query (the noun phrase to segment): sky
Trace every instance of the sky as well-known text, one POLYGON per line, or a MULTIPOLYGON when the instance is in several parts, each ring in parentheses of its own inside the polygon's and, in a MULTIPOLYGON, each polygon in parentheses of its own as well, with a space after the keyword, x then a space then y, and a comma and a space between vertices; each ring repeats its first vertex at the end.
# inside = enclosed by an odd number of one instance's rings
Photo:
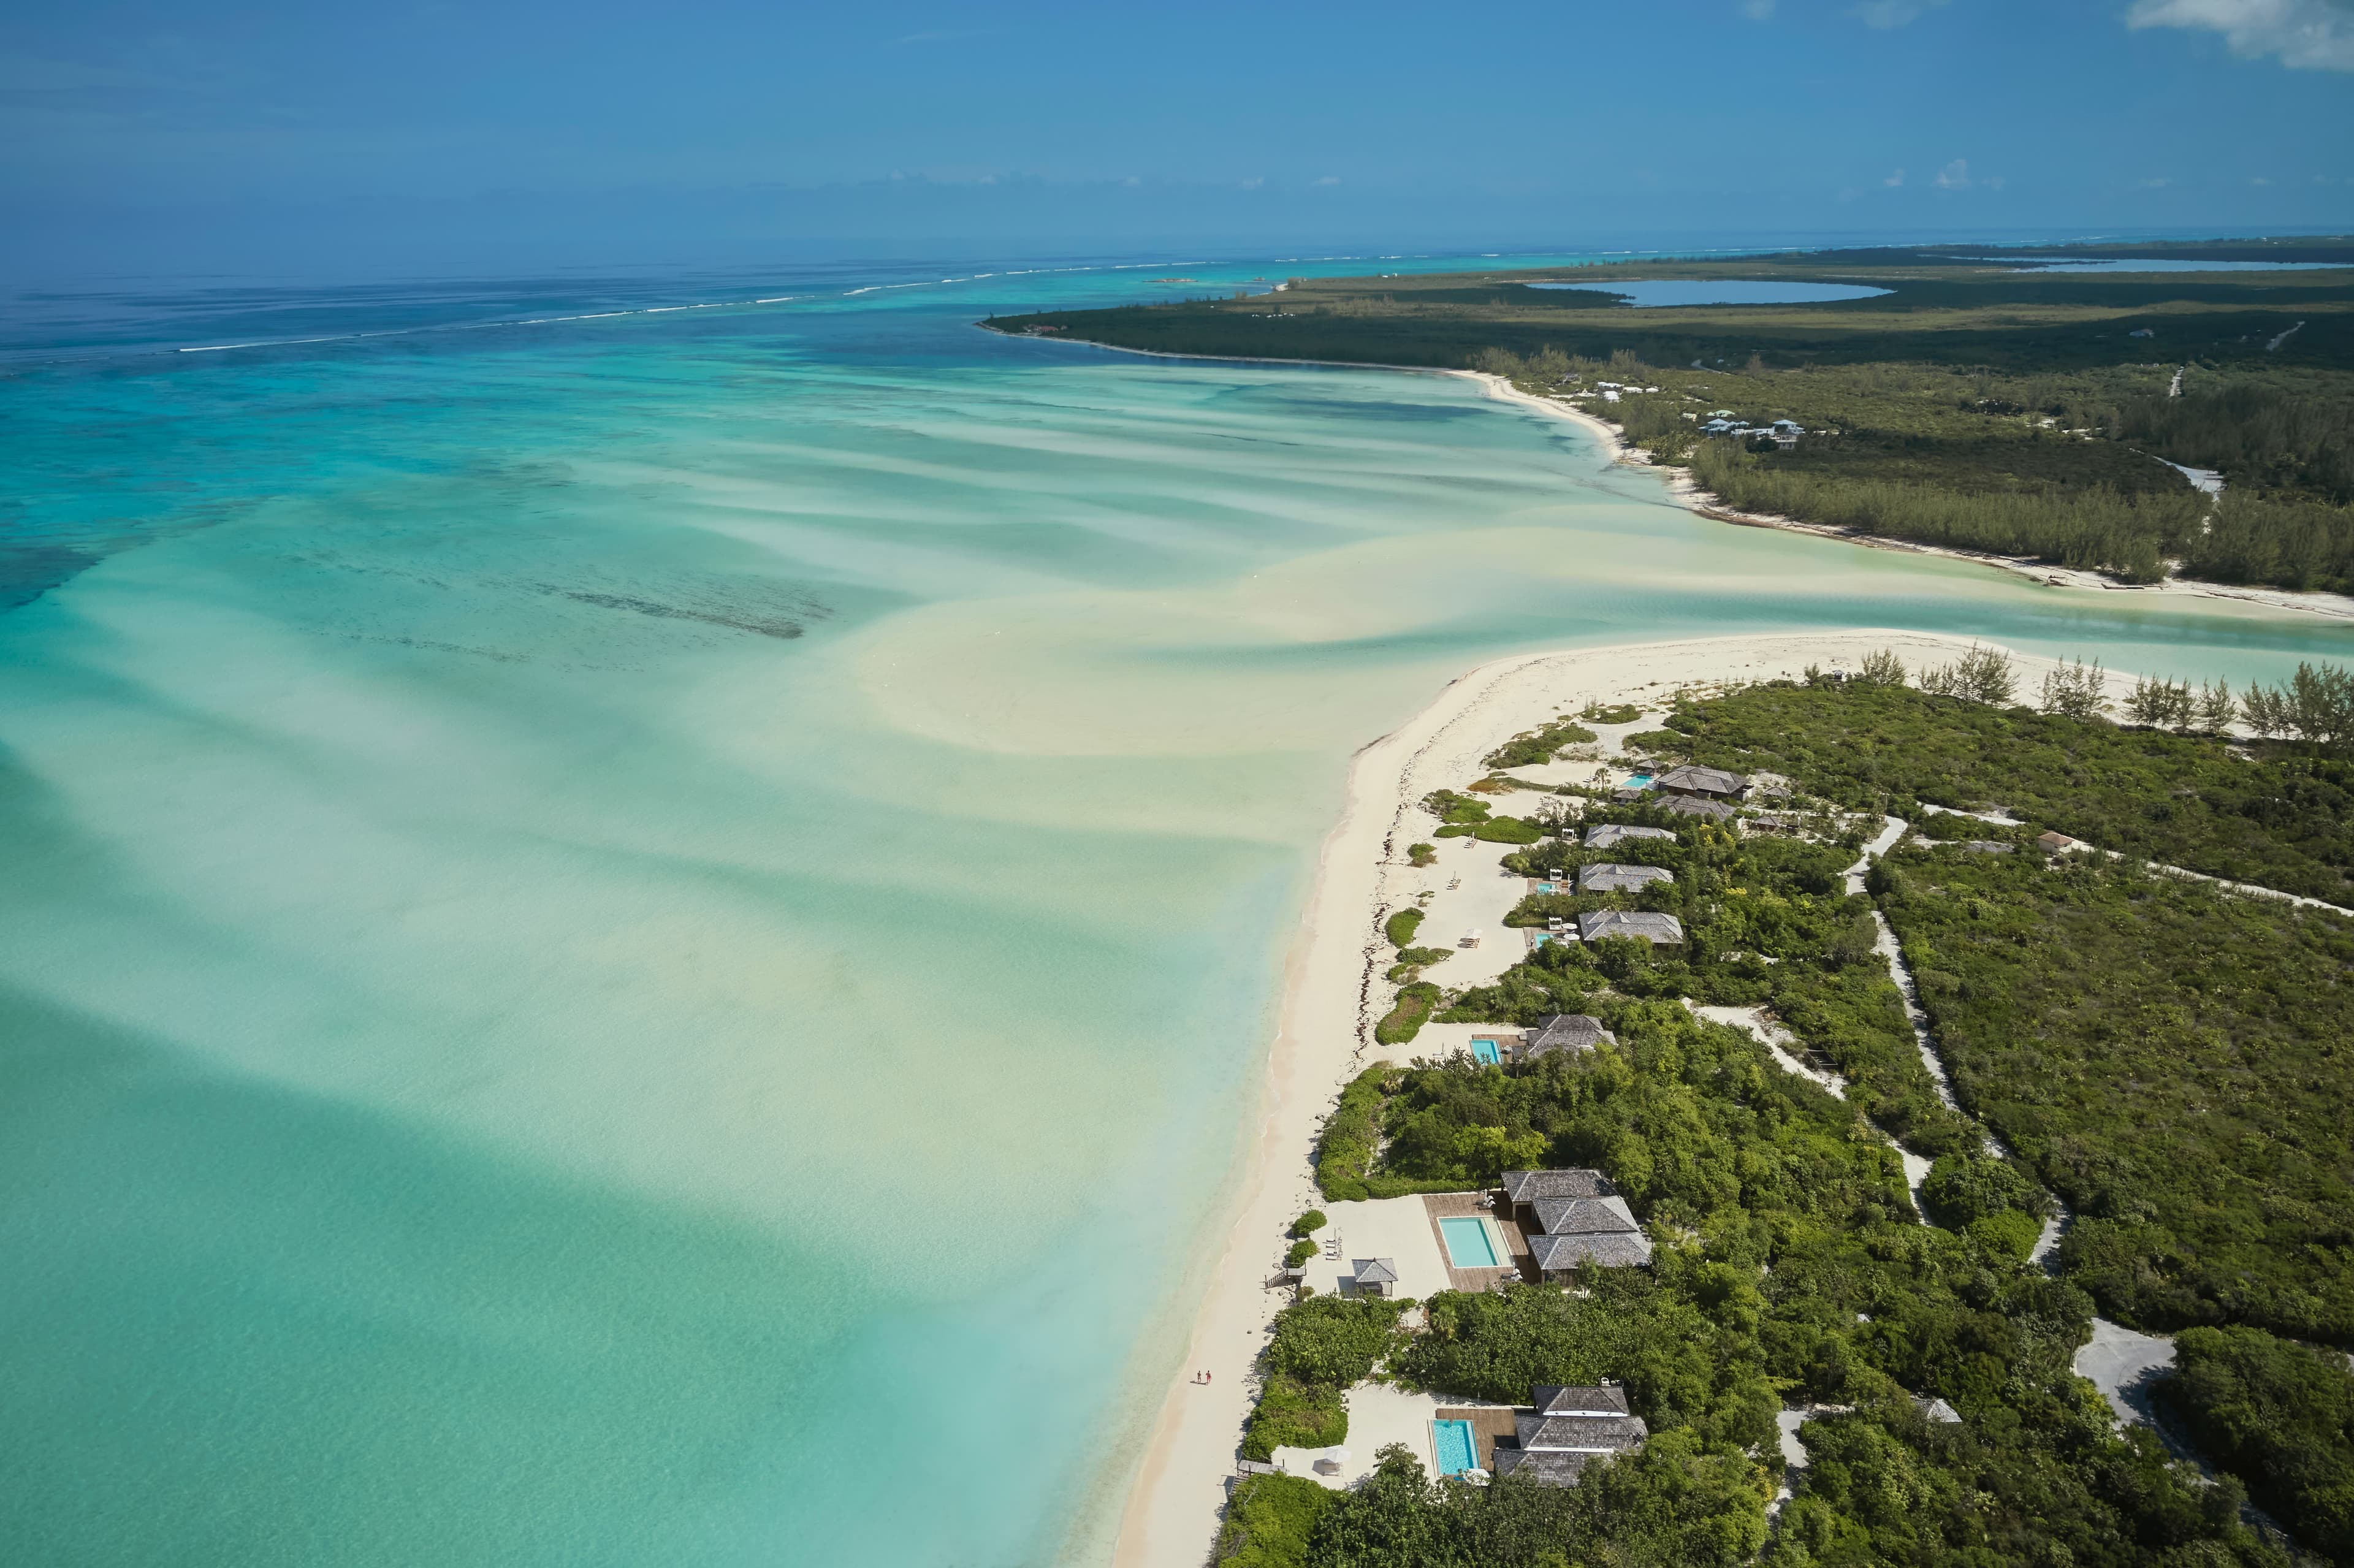
POLYGON ((1345 6, 817 5, 730 0, 625 5, 607 0, 392 0, 366 6, 276 0, 83 0, 0 14, 0 271, 23 276, 241 270, 359 274, 524 265, 724 263, 791 253, 1323 245, 1539 247, 1846 235, 1917 237, 2354 230, 2354 0, 1750 0, 1345 6))

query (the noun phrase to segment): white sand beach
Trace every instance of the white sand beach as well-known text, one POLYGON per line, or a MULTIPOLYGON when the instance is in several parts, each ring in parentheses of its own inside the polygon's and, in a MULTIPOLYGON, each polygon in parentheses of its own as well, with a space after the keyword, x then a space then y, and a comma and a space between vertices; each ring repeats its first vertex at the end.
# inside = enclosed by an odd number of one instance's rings
MULTIPOLYGON (((1176 1371, 1125 1509, 1115 1557, 1121 1568, 1198 1568, 1213 1542, 1252 1399, 1252 1369, 1272 1319, 1290 1294, 1276 1287, 1290 1221, 1319 1202, 1311 1171, 1318 1125, 1348 1077, 1384 1054, 1415 1055, 1416 1046, 1386 1053, 1371 1045, 1372 1023, 1389 1000, 1380 977, 1390 958, 1379 927, 1386 913, 1458 877, 1469 888, 1490 845, 1449 839, 1433 868, 1412 868, 1405 850, 1436 824, 1417 803, 1432 789, 1466 785, 1485 772, 1480 759, 1503 740, 1589 700, 1634 703, 1654 710, 1679 688, 1798 675, 1808 663, 1855 668, 1869 651, 1892 648, 1913 668, 1948 662, 1971 645, 1964 639, 1907 631, 1861 630, 1702 639, 1511 656, 1479 666, 1447 685, 1419 715, 1356 754, 1341 819, 1325 842, 1307 910, 1288 959, 1278 1020, 1232 1207, 1214 1231, 1217 1249, 1182 1363, 1176 1371)), ((2016 653, 2023 689, 2031 690, 2056 661, 2016 653)), ((1484 942, 1518 958, 1518 934, 1490 924, 1484 942)), ((1347 1446, 1359 1470, 1371 1462, 1372 1449, 1353 1429, 1347 1446)), ((1436 1044, 1458 1044, 1460 1031, 1432 1025, 1436 1044)), ((2113 672, 2109 679, 2121 692, 2132 677, 2113 672)))
POLYGON ((1562 400, 1528 394, 1500 375, 1464 370, 1444 372, 1478 382, 1496 399, 1514 403, 1578 425, 1604 441, 1616 461, 1637 466, 1655 466, 1667 480, 1671 499, 1702 515, 1732 524, 1800 533, 1868 547, 1923 554, 1971 562, 2021 576, 2053 589, 2233 599, 2274 609, 2296 610, 2338 620, 2354 620, 2354 597, 2322 591, 2301 592, 2257 587, 2233 586, 2175 577, 2150 584, 2125 584, 2103 573, 1990 552, 1943 546, 1861 533, 1849 528, 1734 508, 1697 484, 1687 468, 1651 464, 1648 454, 1628 446, 1618 429, 1591 412, 1562 400))

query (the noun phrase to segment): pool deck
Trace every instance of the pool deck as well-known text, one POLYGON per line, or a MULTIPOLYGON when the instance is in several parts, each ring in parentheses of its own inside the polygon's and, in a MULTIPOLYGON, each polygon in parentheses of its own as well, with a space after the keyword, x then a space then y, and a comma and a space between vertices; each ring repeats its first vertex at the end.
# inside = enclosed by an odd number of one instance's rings
POLYGON ((1438 1408, 1434 1418, 1439 1420, 1462 1420, 1472 1427, 1475 1462, 1483 1469, 1493 1471, 1493 1453, 1499 1438, 1517 1439, 1517 1407, 1507 1405, 1450 1405, 1438 1408))
POLYGON ((1426 1194, 1421 1196, 1431 1234, 1437 1245, 1452 1288, 1461 1291, 1484 1291, 1493 1288, 1499 1281, 1522 1277, 1517 1259, 1530 1251, 1517 1224, 1479 1205, 1480 1192, 1426 1194), (1506 1265, 1490 1268, 1466 1269, 1454 1266, 1439 1221, 1446 1217, 1477 1217, 1488 1219, 1493 1227, 1491 1242, 1500 1235, 1506 1265))

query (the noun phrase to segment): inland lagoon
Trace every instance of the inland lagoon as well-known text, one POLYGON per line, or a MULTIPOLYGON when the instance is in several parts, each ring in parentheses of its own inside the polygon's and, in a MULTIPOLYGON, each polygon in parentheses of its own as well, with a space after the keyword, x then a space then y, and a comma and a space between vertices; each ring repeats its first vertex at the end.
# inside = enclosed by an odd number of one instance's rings
POLYGON ((2056 590, 1973 565, 1702 520, 1583 432, 1444 376, 1157 360, 974 331, 987 313, 1228 289, 1320 264, 1165 257, 1104 264, 831 268, 746 278, 21 298, 0 345, 0 1545, 12 1562, 210 1564, 1097 1563, 1180 1357, 1318 843, 1336 818, 1348 758, 1473 665, 1514 652, 1755 631, 1875 626, 1954 633, 2170 676, 2280 679, 2300 661, 2354 655, 2354 625, 2220 599, 2056 590))

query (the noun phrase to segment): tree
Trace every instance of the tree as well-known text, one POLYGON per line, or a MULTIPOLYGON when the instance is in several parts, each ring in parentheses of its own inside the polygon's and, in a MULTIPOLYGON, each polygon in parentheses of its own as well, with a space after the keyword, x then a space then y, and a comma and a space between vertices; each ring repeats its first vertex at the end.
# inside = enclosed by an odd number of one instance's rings
POLYGON ((2170 728, 2186 732, 2192 724, 2198 702, 2187 682, 2178 683, 2141 676, 2125 704, 2126 715, 2136 724, 2153 728, 2170 728))
POLYGON ((2089 667, 2081 659, 2058 665, 2044 675, 2041 690, 2041 705, 2046 712, 2078 720, 2090 720, 2099 717, 2109 706, 2105 692, 2105 672, 2097 658, 2089 667))
POLYGON ((1891 649, 1882 649, 1866 654, 1861 662, 1858 679, 1865 683, 1884 685, 1903 685, 1906 678, 1906 669, 1901 659, 1891 649))
POLYGON ((1924 673, 1921 689, 1934 694, 1952 696, 1997 706, 2009 705, 2016 692, 2016 672, 2012 660, 2002 651, 1974 643, 1956 662, 1924 673))
POLYGON ((2234 715, 2235 705, 2227 681, 2219 681, 2211 686, 2202 683, 2197 704, 2198 726, 2209 734, 2222 734, 2227 730, 2234 715))

